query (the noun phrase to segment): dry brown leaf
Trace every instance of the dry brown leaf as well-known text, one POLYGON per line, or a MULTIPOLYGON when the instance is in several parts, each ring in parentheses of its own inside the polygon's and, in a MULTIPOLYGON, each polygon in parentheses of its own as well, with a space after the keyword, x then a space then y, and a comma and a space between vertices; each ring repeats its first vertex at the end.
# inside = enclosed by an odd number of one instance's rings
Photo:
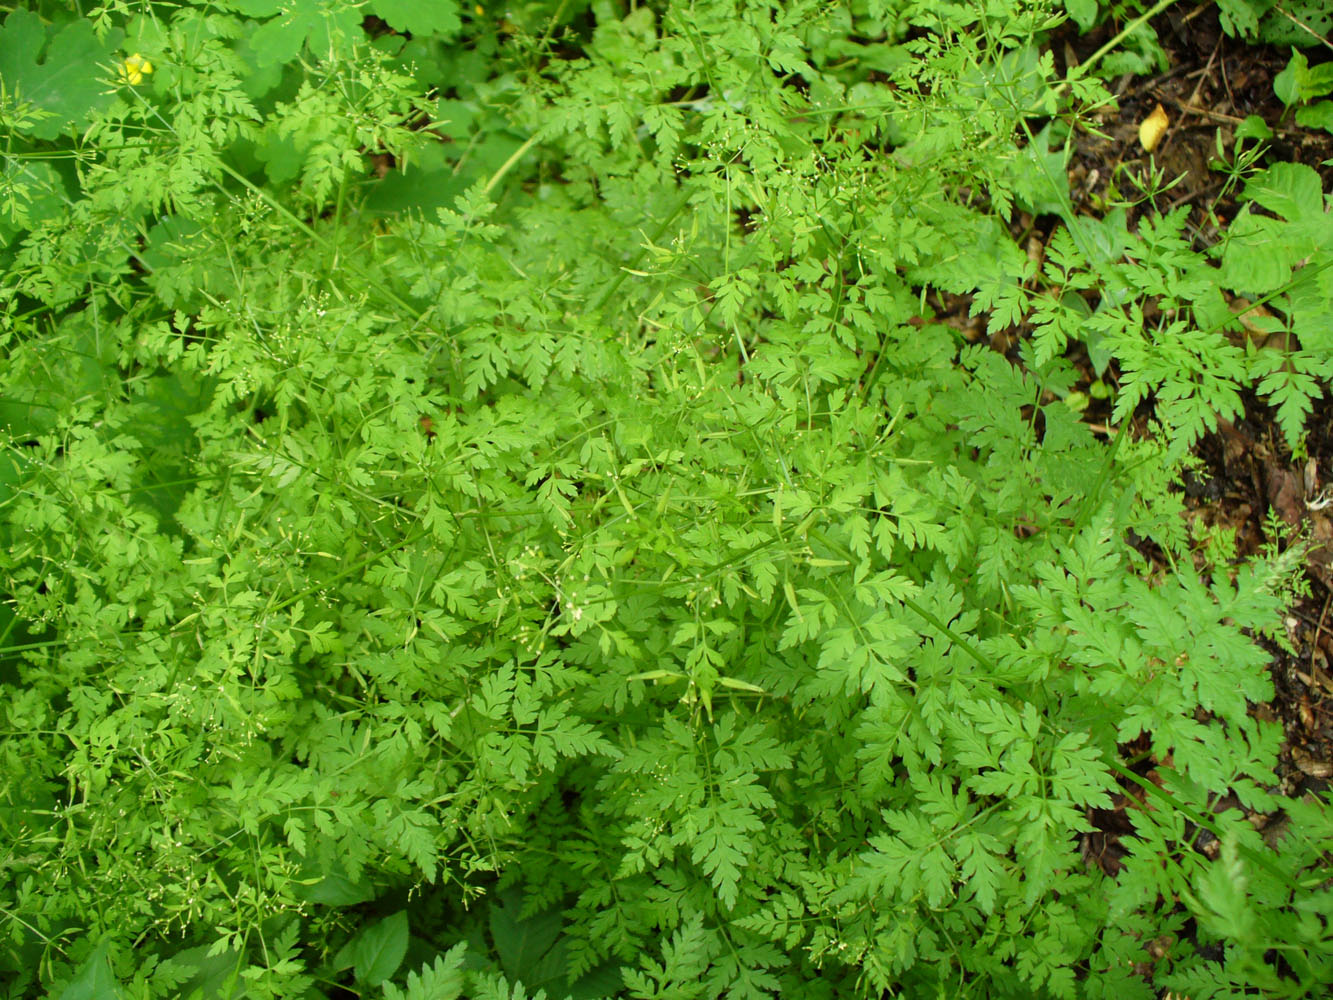
POLYGON ((1292 748, 1292 760, 1301 771, 1309 776, 1322 779, 1333 776, 1333 765, 1328 762, 1318 760, 1301 748, 1292 748))

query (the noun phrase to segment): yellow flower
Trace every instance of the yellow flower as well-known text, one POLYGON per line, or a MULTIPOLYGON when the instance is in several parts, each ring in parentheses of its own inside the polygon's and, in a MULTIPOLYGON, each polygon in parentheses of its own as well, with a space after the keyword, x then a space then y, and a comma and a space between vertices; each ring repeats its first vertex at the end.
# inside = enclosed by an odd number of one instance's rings
POLYGON ((143 82, 145 75, 150 74, 154 71, 153 65, 139 53, 135 53, 124 60, 120 68, 120 74, 122 79, 132 85, 136 86, 143 82))

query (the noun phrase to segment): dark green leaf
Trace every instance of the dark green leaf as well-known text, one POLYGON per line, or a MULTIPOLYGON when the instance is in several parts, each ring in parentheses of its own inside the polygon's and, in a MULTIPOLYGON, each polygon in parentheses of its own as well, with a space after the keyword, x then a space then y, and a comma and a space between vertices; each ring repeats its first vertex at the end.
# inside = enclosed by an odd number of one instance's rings
POLYGON ((392 976, 397 970, 406 954, 409 937, 408 911, 403 910, 364 929, 353 942, 350 953, 357 981, 369 987, 377 986, 392 976))

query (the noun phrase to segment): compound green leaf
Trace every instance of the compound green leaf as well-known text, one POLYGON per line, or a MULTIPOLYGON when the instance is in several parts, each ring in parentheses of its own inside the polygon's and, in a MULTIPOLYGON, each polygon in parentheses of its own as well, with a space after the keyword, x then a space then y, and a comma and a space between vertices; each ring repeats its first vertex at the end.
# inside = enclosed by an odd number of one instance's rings
POLYGON ((1253 37, 1259 29, 1259 16, 1266 4, 1257 4, 1249 0, 1218 0, 1219 17, 1224 30, 1231 36, 1253 37))
POLYGON ((423 964, 419 972, 409 973, 406 980, 406 990, 401 989, 390 983, 384 983, 384 1000, 454 1000, 461 995, 464 985, 464 960, 466 953, 466 943, 460 943, 443 955, 436 957, 433 963, 423 964))

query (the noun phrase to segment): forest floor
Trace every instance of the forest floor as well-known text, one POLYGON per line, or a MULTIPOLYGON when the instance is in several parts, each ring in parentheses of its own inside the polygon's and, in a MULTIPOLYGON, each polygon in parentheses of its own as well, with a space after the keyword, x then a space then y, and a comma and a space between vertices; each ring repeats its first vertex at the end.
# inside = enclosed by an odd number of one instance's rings
MULTIPOLYGON (((1236 529, 1237 557, 1252 555, 1268 542, 1270 510, 1290 529, 1286 544, 1306 545, 1304 595, 1286 612, 1285 625, 1291 652, 1268 641, 1276 700, 1255 709, 1282 723, 1286 736, 1278 776, 1283 794, 1324 793, 1333 777, 1333 399, 1318 402, 1308 419, 1304 454, 1292 454, 1267 405, 1250 395, 1243 420, 1225 421, 1195 449, 1201 461, 1197 474, 1186 480, 1186 499, 1193 519, 1236 529)), ((1148 156, 1138 144, 1138 125, 1160 103, 1172 124, 1152 157, 1168 179, 1184 178, 1158 199, 1157 210, 1192 205, 1190 220, 1198 249, 1217 242, 1216 218, 1231 219, 1236 212, 1239 187, 1223 194, 1226 174, 1209 168, 1221 150, 1231 153, 1236 126, 1248 116, 1259 115, 1275 133, 1269 143, 1272 159, 1306 164, 1320 173, 1326 190, 1333 181, 1333 133, 1298 127, 1274 91, 1273 80, 1287 64, 1291 50, 1242 43, 1222 33, 1214 4, 1189 13, 1166 12, 1153 24, 1171 62, 1161 75, 1126 79, 1120 84, 1119 109, 1105 122, 1109 143, 1087 135, 1071 172, 1071 187, 1094 205, 1118 170, 1147 168, 1148 156)), ((1065 41, 1075 58, 1103 41, 1093 33, 1065 41)), ((1233 311, 1243 312, 1248 303, 1233 303, 1233 311)))
MULTIPOLYGON (((1077 212, 1098 216, 1137 193, 1132 179, 1160 171, 1168 190, 1128 208, 1128 220, 1189 206, 1188 227, 1198 251, 1217 244, 1221 229, 1238 211, 1243 184, 1228 184, 1228 174, 1214 168, 1220 156, 1233 155, 1236 128, 1249 116, 1258 115, 1274 132, 1258 165, 1281 161, 1303 163, 1320 172, 1326 191, 1333 180, 1333 133, 1299 127, 1274 92, 1273 81, 1286 65, 1292 51, 1228 38, 1221 29, 1214 4, 1188 13, 1165 12, 1152 23, 1169 59, 1168 69, 1154 76, 1125 76, 1112 83, 1118 106, 1102 113, 1096 125, 1102 136, 1080 131, 1069 169, 1070 194, 1077 212), (1170 126, 1151 157, 1139 143, 1139 124, 1161 105, 1170 126)), ((1274 790, 1288 795, 1325 794, 1333 783, 1333 399, 1319 401, 1309 416, 1303 454, 1292 452, 1274 419, 1274 411, 1251 393, 1246 394, 1244 419, 1223 421, 1195 447, 1198 465, 1183 483, 1189 518, 1205 529, 1233 529, 1237 560, 1255 554, 1272 543, 1273 514, 1283 523, 1279 545, 1306 548, 1298 598, 1283 616, 1289 649, 1260 636, 1269 654, 1275 699, 1252 709, 1257 717, 1281 723, 1285 736, 1274 790)), ((1124 810, 1131 804, 1128 792, 1113 811, 1097 812, 1092 818, 1099 831, 1088 836, 1084 852, 1112 875, 1119 869, 1120 837, 1133 832, 1124 810)), ((1071 23, 1051 41, 1059 70, 1088 57, 1112 35, 1111 25, 1081 35, 1071 23)), ((1041 255, 1057 220, 1016 216, 1013 231, 1027 241, 1029 254, 1041 255)), ((939 303, 947 318, 971 339, 983 337, 984 318, 970 316, 968 300, 939 303)), ((991 337, 992 346, 1017 360, 1017 342, 1027 330, 1013 329, 991 337)), ((1110 416, 1110 400, 1091 398, 1084 418, 1099 426, 1110 416)), ((1248 818, 1268 836, 1280 836, 1283 819, 1255 814, 1248 818)), ((1219 846, 1207 831, 1198 831, 1197 847, 1212 856, 1219 846)), ((1151 401, 1140 407, 1133 430, 1146 429, 1151 401)), ((1084 357, 1085 392, 1098 377, 1084 357)), ((1230 304, 1239 315, 1251 304, 1239 299, 1230 304)), ((1235 801, 1223 801, 1216 809, 1240 808, 1235 801)), ((1253 330, 1240 334, 1264 346, 1253 330)), ((1114 365, 1102 378, 1114 386, 1114 365)), ((1146 544, 1142 550, 1151 559, 1157 550, 1146 544)))

